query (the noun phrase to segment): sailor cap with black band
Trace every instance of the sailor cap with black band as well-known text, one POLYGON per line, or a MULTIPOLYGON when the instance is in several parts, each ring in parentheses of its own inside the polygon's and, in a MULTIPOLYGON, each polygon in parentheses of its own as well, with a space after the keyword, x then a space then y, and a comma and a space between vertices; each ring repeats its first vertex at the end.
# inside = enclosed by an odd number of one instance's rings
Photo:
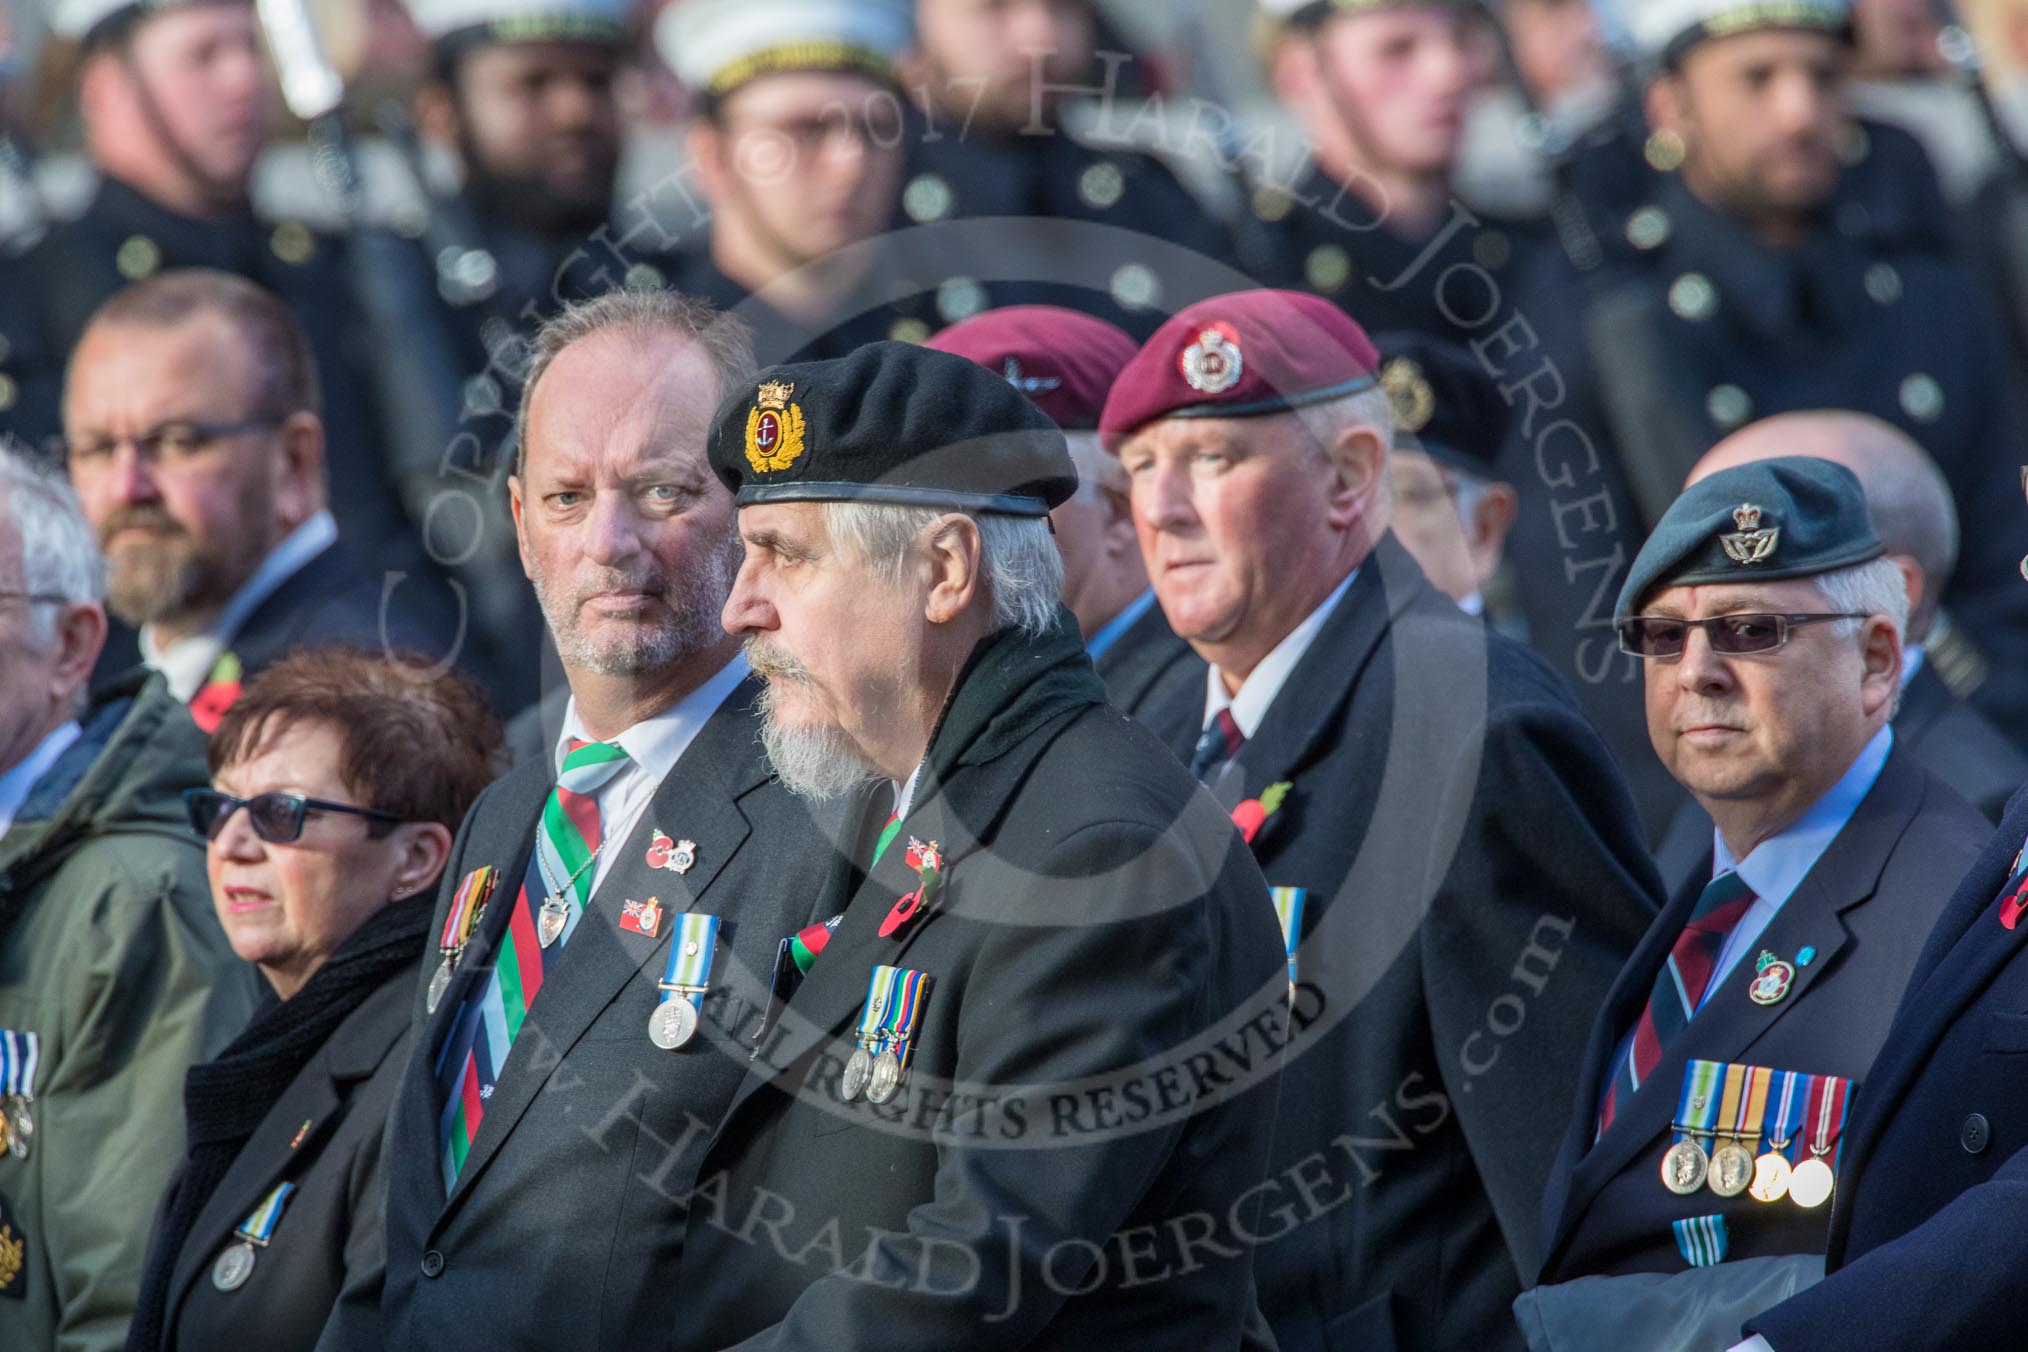
POLYGON ((1886 551, 1874 528, 1860 481, 1848 468, 1827 460, 1793 455, 1750 463, 1714 473, 1692 485, 1669 507, 1637 555, 1616 603, 1614 622, 1629 618, 1657 588, 1694 585, 1730 585, 1813 576, 1877 559, 1886 551))
POLYGON ((654 29, 658 50, 686 87, 706 106, 759 75, 793 71, 830 71, 862 74, 884 83, 894 83, 894 60, 914 38, 914 5, 903 0, 677 0, 664 10, 654 29))
POLYGON ((1659 69, 1674 68, 1686 52, 1705 41, 1759 29, 1792 29, 1821 32, 1849 40, 1851 32, 1851 15, 1848 0, 1637 0, 1626 21, 1640 55, 1659 69))
POLYGON ((1036 518, 1072 497, 1079 481, 1062 432, 1034 403, 999 374, 963 357, 894 341, 865 344, 844 358, 771 366, 724 403, 715 415, 708 443, 709 464, 740 506, 790 502, 851 501, 1036 518))
POLYGON ((252 0, 59 0, 50 16, 50 30, 55 37, 71 42, 88 51, 116 40, 131 28, 134 23, 147 16, 173 9, 191 7, 201 4, 238 4, 252 9, 252 0))
POLYGON ((443 52, 482 44, 528 42, 578 42, 617 46, 625 40, 627 11, 623 0, 408 0, 409 13, 420 30, 443 52))

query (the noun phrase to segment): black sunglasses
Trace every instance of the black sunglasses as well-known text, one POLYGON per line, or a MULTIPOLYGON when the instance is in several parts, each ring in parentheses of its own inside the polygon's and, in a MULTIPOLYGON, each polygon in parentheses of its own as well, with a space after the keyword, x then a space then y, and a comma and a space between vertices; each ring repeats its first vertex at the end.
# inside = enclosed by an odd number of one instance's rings
POLYGON ((341 813, 396 824, 406 819, 391 813, 281 792, 265 792, 246 800, 211 788, 195 788, 184 791, 183 798, 191 828, 206 841, 215 840, 235 811, 245 807, 254 833, 263 841, 274 844, 292 843, 298 839, 309 811, 341 813))
POLYGON ((1788 641, 1790 629, 1804 625, 1843 619, 1865 619, 1864 613, 1799 613, 1789 614, 1743 613, 1693 620, 1664 617, 1635 616, 1618 622, 1617 628, 1621 651, 1651 660, 1681 657, 1692 629, 1702 629, 1713 652, 1725 656, 1759 654, 1779 649, 1788 641))

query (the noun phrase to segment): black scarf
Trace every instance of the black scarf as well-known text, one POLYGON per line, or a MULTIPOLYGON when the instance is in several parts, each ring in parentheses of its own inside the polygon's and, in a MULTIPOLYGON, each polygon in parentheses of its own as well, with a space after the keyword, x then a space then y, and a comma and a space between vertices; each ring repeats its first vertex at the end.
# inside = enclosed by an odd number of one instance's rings
POLYGON ((431 892, 414 900, 390 904, 370 916, 286 1002, 267 990, 246 1029, 213 1060, 191 1066, 185 1077, 186 1159, 170 1187, 152 1240, 126 1345, 128 1352, 156 1352, 166 1345, 165 1319, 173 1270, 197 1218, 249 1138, 301 1070, 352 1012, 389 980, 418 969, 431 919, 431 892))

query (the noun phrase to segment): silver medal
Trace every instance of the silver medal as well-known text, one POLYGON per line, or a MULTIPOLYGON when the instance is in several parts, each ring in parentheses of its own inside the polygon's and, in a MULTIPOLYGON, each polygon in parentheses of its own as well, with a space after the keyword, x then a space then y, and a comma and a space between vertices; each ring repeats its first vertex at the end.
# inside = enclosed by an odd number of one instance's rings
POLYGON ((854 1050, 846 1064, 840 1080, 840 1096, 846 1102, 856 1100, 865 1089, 873 1069, 873 1058, 863 1046, 854 1050))
POLYGON ((1687 1196, 1696 1192, 1705 1185, 1709 1167, 1709 1160, 1704 1150, 1694 1139, 1686 1138, 1670 1147, 1663 1157, 1661 1175, 1666 1187, 1676 1195, 1687 1196))
POLYGON ((891 1051, 882 1053, 874 1060, 866 1093, 868 1101, 875 1104, 883 1104, 893 1098, 899 1087, 902 1071, 898 1057, 891 1051))
POLYGON ((25 1097, 13 1096, 0 1109, 0 1116, 5 1118, 6 1150, 16 1158, 26 1159, 29 1153, 30 1140, 36 1128, 25 1097))
POLYGON ((537 919, 538 939, 540 946, 545 949, 551 946, 562 933, 566 925, 569 913, 569 903, 562 898, 552 895, 544 900, 537 919))
POLYGON ((698 1028, 698 1016, 696 1008, 687 997, 679 995, 661 1003, 650 1018, 649 1035, 654 1045, 664 1050, 675 1050, 689 1041, 698 1028))
POLYGON ((253 1271, 256 1260, 256 1251, 252 1244, 242 1241, 229 1247, 221 1253, 212 1268, 211 1279, 214 1287, 222 1292, 232 1292, 244 1285, 253 1271))
POLYGON ((428 984, 426 995, 426 1013, 434 1014, 450 982, 452 970, 451 957, 446 956, 435 971, 428 984))

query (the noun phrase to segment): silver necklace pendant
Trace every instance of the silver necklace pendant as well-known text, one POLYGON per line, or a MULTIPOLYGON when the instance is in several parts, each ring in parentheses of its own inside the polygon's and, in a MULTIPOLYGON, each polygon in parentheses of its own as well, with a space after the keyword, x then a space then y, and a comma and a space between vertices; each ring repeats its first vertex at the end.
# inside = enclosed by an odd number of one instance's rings
POLYGON ((538 941, 542 948, 549 948, 562 934, 569 918, 569 903, 559 896, 551 895, 544 900, 537 919, 538 941))

